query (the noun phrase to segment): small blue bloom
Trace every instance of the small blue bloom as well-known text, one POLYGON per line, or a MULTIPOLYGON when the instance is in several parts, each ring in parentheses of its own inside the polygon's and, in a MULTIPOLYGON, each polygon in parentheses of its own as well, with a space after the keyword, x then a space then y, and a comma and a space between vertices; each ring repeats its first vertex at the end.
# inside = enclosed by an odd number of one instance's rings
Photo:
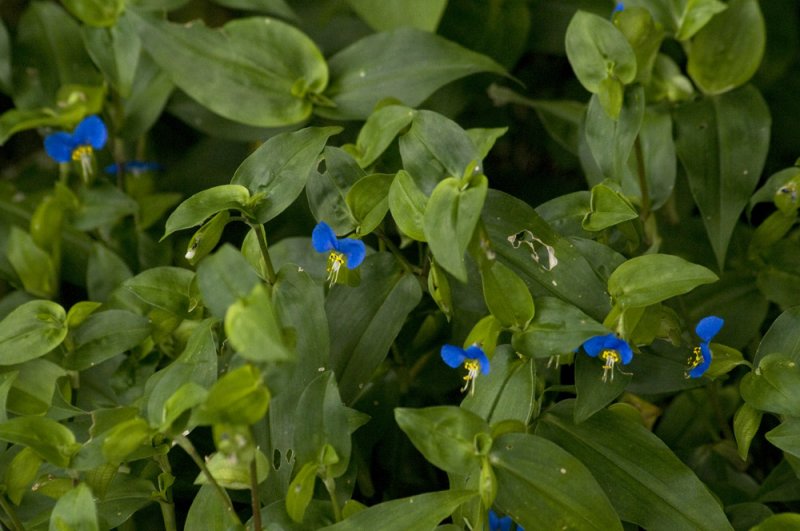
POLYGON ((624 365, 628 364, 633 358, 633 353, 629 344, 624 340, 618 337, 615 334, 611 333, 606 335, 593 337, 583 343, 583 347, 586 353, 591 357, 599 357, 605 362, 602 380, 607 382, 610 372, 610 380, 613 381, 615 364, 620 363, 624 365))
POLYGON ((463 393, 471 384, 472 388, 470 392, 474 393, 474 383, 479 373, 488 375, 490 368, 489 360, 481 348, 476 345, 469 346, 466 350, 453 345, 445 344, 441 349, 441 356, 444 362, 449 366, 456 369, 462 365, 467 369, 468 373, 464 376, 465 384, 462 390, 463 393))
POLYGON ((701 340, 700 345, 694 348, 688 360, 689 367, 687 373, 687 377, 695 378, 699 378, 706 372, 710 365, 712 360, 712 354, 709 343, 721 329, 724 324, 724 319, 714 316, 709 316, 700 320, 695 330, 697 335, 701 340))
POLYGON ((106 127, 102 120, 96 115, 92 115, 83 119, 77 126, 72 134, 64 132, 58 132, 47 136, 44 141, 45 150, 49 156, 59 163, 74 161, 80 162, 85 177, 92 174, 92 157, 94 149, 100 149, 105 146, 108 136, 106 127))
POLYGON ((312 233, 312 245, 317 252, 329 252, 327 268, 328 274, 327 278, 331 285, 335 283, 338 277, 341 266, 345 265, 348 269, 355 269, 363 262, 366 252, 365 244, 360 240, 349 238, 337 238, 331 227, 324 222, 318 222, 312 233))
POLYGON ((160 163, 154 162, 133 160, 122 163, 116 163, 108 165, 104 168, 104 172, 112 175, 116 174, 120 171, 133 174, 134 175, 149 171, 162 171, 163 167, 160 163))
MULTIPOLYGON (((510 531, 513 521, 511 517, 507 515, 508 516, 499 517, 493 510, 489 510, 489 527, 490 531, 510 531)), ((516 524, 516 531, 524 531, 523 527, 516 524)))
POLYGON ((620 12, 624 10, 624 2, 620 1, 618 1, 615 6, 612 12, 612 18, 615 13, 616 13, 620 12))

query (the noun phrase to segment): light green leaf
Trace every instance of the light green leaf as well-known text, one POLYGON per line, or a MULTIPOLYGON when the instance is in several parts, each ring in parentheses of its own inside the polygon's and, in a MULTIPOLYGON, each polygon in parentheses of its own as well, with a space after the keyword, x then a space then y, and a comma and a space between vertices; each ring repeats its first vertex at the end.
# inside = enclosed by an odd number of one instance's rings
POLYGON ((676 146, 678 155, 686 171, 691 191, 702 215, 703 221, 719 265, 722 269, 730 239, 737 222, 759 180, 769 145, 771 119, 769 110, 757 89, 747 86, 734 92, 703 99, 679 108, 674 115, 677 128, 676 146))
POLYGON ((363 510, 336 524, 322 528, 322 531, 362 531, 366 529, 380 529, 384 531, 407 531, 411 529, 433 529, 443 520, 455 511, 457 507, 473 498, 478 493, 473 491, 453 490, 427 493, 381 503, 363 510))
POLYGON ((720 505, 694 473, 659 439, 638 422, 609 411, 600 411, 579 425, 572 422, 574 402, 562 401, 543 415, 535 433, 549 439, 574 456, 586 466, 603 489, 620 518, 654 531, 672 531, 676 529, 691 529, 715 531, 732 529, 720 505))
POLYGON ((61 0, 65 7, 69 12, 84 23, 90 26, 101 27, 106 27, 113 26, 125 8, 125 0, 61 0))
POLYGON ((313 496, 316 479, 317 471, 320 467, 317 462, 313 461, 304 464, 291 482, 288 489, 285 501, 286 511, 292 520, 298 523, 303 523, 305 513, 313 496))
POLYGON ((764 19, 757 0, 732 0, 725 10, 716 15, 696 33, 688 50, 687 71, 697 86, 707 94, 721 94, 743 85, 755 74, 761 62, 766 45, 766 32, 764 19))
POLYGON ((43 415, 50 410, 57 382, 67 374, 63 368, 43 358, 38 358, 23 363, 12 368, 14 372, 18 372, 18 376, 14 380, 6 401, 7 411, 19 415, 43 415))
POLYGON ((148 269, 123 283, 124 287, 143 301, 155 307, 180 317, 187 317, 197 307, 197 302, 191 295, 190 286, 195 276, 193 272, 185 269, 165 266, 148 269))
POLYGON ((501 262, 494 261, 481 268, 482 287, 485 301, 490 312, 504 327, 522 330, 527 328, 528 324, 534 316, 534 301, 524 281, 515 273, 501 262))
POLYGON ((64 425, 48 417, 32 416, 22 416, 0 423, 0 440, 22 445, 29 447, 38 455, 47 461, 59 467, 65 468, 69 465, 71 456, 77 451, 80 446, 76 441, 73 433, 64 425))
POLYGON ((219 212, 231 209, 244 211, 247 207, 250 196, 248 189, 238 184, 230 184, 211 187, 191 196, 180 204, 170 215, 166 222, 165 231, 162 240, 174 232, 202 224, 208 218, 219 212))
POLYGON ((757 526, 752 527, 750 531, 784 531, 791 529, 800 528, 800 514, 788 512, 786 513, 774 514, 762 521, 757 526))
POLYGON ((100 529, 97 517, 97 510, 92 492, 84 482, 80 484, 59 498, 54 507, 50 517, 49 531, 96 531, 100 529))
POLYGON ((582 224, 583 228, 588 231, 597 232, 638 217, 638 213, 629 200, 619 192, 602 183, 592 187, 590 202, 590 212, 586 214, 582 224))
POLYGON ((341 131, 340 127, 324 127, 320 128, 305 128, 295 132, 279 134, 271 138, 243 161, 234 174, 231 183, 246 186, 258 201, 250 213, 260 223, 265 223, 285 210, 301 193, 311 171, 315 167, 329 137, 341 131))
POLYGON ((431 195, 426 208, 424 218, 424 229, 425 237, 438 264, 460 281, 466 282, 467 273, 464 256, 478 221, 480 218, 488 187, 488 181, 485 176, 480 176, 476 185, 463 189, 458 178, 447 178, 438 184, 431 195))
POLYGON ((316 112, 326 118, 342 120, 353 119, 366 119, 379 101, 388 98, 396 98, 409 107, 416 107, 439 88, 455 80, 474 73, 487 72, 503 75, 507 74, 503 67, 487 57, 469 50, 431 33, 411 28, 402 28, 390 32, 374 34, 360 40, 334 55, 328 62, 331 81, 325 95, 337 106, 333 107, 317 107, 316 112))
POLYGON ((376 31, 388 31, 407 26, 430 32, 435 32, 447 4, 447 0, 386 0, 376 3, 371 0, 347 0, 350 7, 366 22, 376 31))
POLYGON ((677 31, 675 38, 682 41, 690 39, 710 21, 714 16, 728 8, 727 5, 719 0, 682 0, 680 3, 684 4, 684 8, 677 21, 677 31))
POLYGON ((42 300, 34 300, 20 305, 0 322, 0 365, 9 365, 23 362, 43 356, 62 343, 67 334, 66 313, 62 307, 54 302, 42 300))
POLYGON ((387 105, 370 114, 359 133, 355 146, 356 159, 362 168, 369 166, 386 150, 398 134, 402 131, 412 122, 417 111, 402 105, 387 105))
POLYGON ((739 408, 734 415, 733 426, 738 449, 738 454, 743 461, 747 459, 748 454, 751 443, 758 431, 762 419, 763 413, 745 402, 739 408))
POLYGON ((294 355, 284 344, 279 326, 275 316, 270 295, 264 285, 259 282, 246 297, 239 299, 229 307, 225 315, 224 326, 226 334, 233 348, 242 356, 250 361, 263 362, 281 362, 293 359, 294 355))
POLYGON ((583 463, 555 444, 539 436, 519 433, 509 433, 496 440, 490 455, 490 460, 499 484, 498 495, 495 503, 516 522, 527 529, 581 529, 602 531, 622 530, 622 526, 606 494, 583 463))
POLYGON ((590 92, 597 93, 603 80, 609 77, 617 78, 624 84, 632 83, 637 73, 636 57, 633 50, 623 34, 609 21, 596 15, 579 10, 572 18, 566 32, 566 49, 567 57, 579 81, 590 92))
POLYGON ((313 107, 312 98, 324 90, 328 81, 327 66, 318 48, 307 36, 292 26, 275 19, 257 17, 236 19, 219 29, 211 29, 200 23, 188 25, 177 24, 141 15, 134 15, 134 20, 145 48, 176 85, 196 100, 219 115, 248 125, 270 127, 300 123, 309 117, 313 107))
POLYGON ((130 96, 141 52, 141 43, 129 16, 124 15, 111 28, 98 28, 87 26, 82 27, 82 34, 86 49, 94 62, 121 95, 126 98, 130 96))
POLYGON ((551 297, 541 297, 536 299, 536 312, 532 321, 525 331, 513 335, 512 340, 513 347, 528 356, 542 358, 570 353, 576 349, 588 339, 594 336, 608 334, 607 329, 574 306, 559 299, 551 297))
POLYGON ((193 420, 199 424, 218 424, 223 423, 235 425, 248 425, 256 423, 265 415, 271 399, 271 394, 263 382, 261 373, 253 364, 246 364, 225 374, 211 387, 205 403, 200 408, 193 411, 193 420))
POLYGON ((238 250, 229 244, 225 244, 215 253, 209 256, 200 263, 197 269, 197 283, 205 305, 213 315, 219 319, 224 319, 229 307, 235 304, 237 300, 246 298, 259 282, 258 276, 246 260, 238 250))
POLYGON ((691 263, 677 256, 662 254, 651 254, 631 258, 615 269, 608 281, 608 289, 615 302, 623 308, 635 308, 648 306, 688 292, 700 285, 718 281, 718 276, 705 267, 691 263))
POLYGON ((393 218, 397 225, 403 233, 413 239, 420 241, 425 241, 424 226, 424 216, 428 199, 417 186, 413 177, 406 170, 399 170, 390 187, 388 197, 389 207, 393 218))
POLYGON ((5 251, 6 258, 20 280, 26 292, 38 297, 45 298, 51 298, 57 288, 57 280, 56 273, 52 259, 45 251, 38 247, 29 233, 15 226, 11 226, 10 232, 5 251))
POLYGON ((241 525, 234 512, 230 511, 224 500, 220 496, 216 488, 210 485, 202 485, 196 495, 188 511, 184 529, 202 529, 208 531, 228 531, 241 525))
POLYGON ((389 190, 394 178, 393 174, 373 174, 364 177, 355 183, 347 192, 346 201, 357 223, 356 234, 362 236, 369 234, 380 224, 389 209, 388 200, 389 190))

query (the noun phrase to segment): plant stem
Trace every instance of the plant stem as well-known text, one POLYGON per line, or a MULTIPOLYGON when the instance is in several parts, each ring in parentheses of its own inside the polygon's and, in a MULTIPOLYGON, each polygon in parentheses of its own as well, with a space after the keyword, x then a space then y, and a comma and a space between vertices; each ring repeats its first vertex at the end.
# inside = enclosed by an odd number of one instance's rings
POLYGON ((9 503, 4 495, 0 495, 0 506, 7 515, 11 521, 13 525, 15 530, 20 531, 24 531, 24 526, 9 503))
POLYGON ((266 270, 268 282, 272 285, 276 282, 276 274, 269 255, 265 229, 262 224, 254 223, 250 223, 251 228, 255 231, 262 257, 266 270))
MULTIPOLYGON (((165 494, 166 499, 159 499, 159 500, 165 531, 177 531, 177 527, 174 503, 173 503, 170 486, 165 494)), ((171 475, 171 467, 167 455, 159 456, 156 459, 162 471, 171 475)))
POLYGON ((723 434, 724 438, 731 441, 735 441, 735 437, 728 423, 725 418, 719 399, 718 393, 719 381, 713 381, 707 388, 708 393, 712 408, 718 424, 723 434))
MULTIPOLYGON (((259 493, 259 487, 257 467, 257 459, 258 451, 257 449, 250 463, 250 480, 251 502, 253 514, 253 527, 254 531, 262 531, 261 508, 259 493)), ((252 437, 255 441, 255 434, 251 426, 252 437)))
POLYGON ((334 512, 335 520, 337 522, 342 521, 342 516, 341 509, 336 498, 335 487, 335 480, 327 474, 323 481, 325 487, 329 494, 334 512))
POLYGON ((179 446, 185 450, 206 477, 209 482, 217 491, 230 514, 234 517, 236 521, 240 522, 238 516, 233 509, 232 502, 226 491, 222 488, 210 472, 201 456, 197 452, 190 440, 181 434, 174 439, 179 446))
POLYGON ((410 263, 393 241, 380 231, 376 231, 375 234, 379 237, 380 241, 384 243, 389 250, 400 262, 403 267, 408 273, 418 275, 421 273, 421 269, 410 263))

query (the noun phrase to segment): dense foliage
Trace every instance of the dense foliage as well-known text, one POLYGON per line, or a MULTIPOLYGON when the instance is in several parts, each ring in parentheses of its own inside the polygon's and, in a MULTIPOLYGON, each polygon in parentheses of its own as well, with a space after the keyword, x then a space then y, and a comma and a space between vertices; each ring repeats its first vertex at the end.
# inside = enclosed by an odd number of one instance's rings
POLYGON ((0 519, 8 529, 329 530, 788 529, 800 526, 800 247, 795 90, 800 84, 798 6, 791 0, 283 0, 5 0, 0 9, 0 519))

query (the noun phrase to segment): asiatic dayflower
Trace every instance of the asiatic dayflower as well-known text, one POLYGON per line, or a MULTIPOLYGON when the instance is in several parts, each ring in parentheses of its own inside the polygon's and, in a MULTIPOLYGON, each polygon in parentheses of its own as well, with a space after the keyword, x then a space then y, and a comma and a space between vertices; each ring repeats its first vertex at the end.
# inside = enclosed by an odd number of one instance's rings
POLYGON ((617 1, 614 8, 612 11, 612 17, 614 16, 613 15, 624 10, 624 2, 620 1, 617 1))
MULTIPOLYGON (((489 510, 489 527, 490 531, 511 531, 511 527, 512 523, 514 523, 512 518, 507 515, 500 518, 493 510, 489 510)), ((516 531, 524 531, 523 527, 518 524, 516 526, 516 531)))
POLYGON ((468 373, 463 377, 465 383, 461 391, 466 391, 467 388, 471 386, 471 393, 474 393, 475 381, 479 374, 488 374, 490 370, 490 363, 484 351, 475 343, 466 349, 463 349, 453 345, 447 344, 442 346, 441 351, 441 356, 444 362, 452 368, 459 368, 462 364, 468 373))
POLYGON ((711 340, 720 330, 724 324, 724 320, 716 316, 707 316, 699 321, 696 327, 695 331, 697 335, 701 340, 699 346, 694 347, 692 353, 687 361, 689 366, 686 373, 686 378, 699 378, 706 372, 710 365, 712 360, 712 353, 709 344, 711 340))
POLYGON ((93 174, 93 156, 94 150, 103 148, 107 142, 108 136, 107 128, 101 119, 94 114, 85 118, 80 122, 72 133, 57 132, 47 136, 44 141, 45 151, 51 158, 60 163, 74 161, 79 163, 84 177, 87 178, 93 174))
POLYGON ((321 253, 329 252, 327 266, 327 279, 331 286, 337 281, 341 267, 345 266, 351 270, 357 268, 364 260, 366 253, 366 247, 362 240, 350 238, 338 238, 331 227, 326 222, 322 221, 317 224, 312 233, 312 245, 316 251, 321 253))
POLYGON ((603 374, 602 379, 604 383, 609 380, 613 381, 614 375, 614 369, 616 364, 626 365, 633 359, 633 353, 631 347, 626 341, 618 337, 614 333, 593 337, 583 343, 583 347, 586 353, 591 357, 599 357, 604 361, 603 374))
POLYGON ((107 165, 104 169, 105 174, 114 175, 121 172, 134 174, 135 175, 150 171, 159 171, 163 170, 163 166, 157 162, 132 160, 121 163, 115 163, 107 165))

